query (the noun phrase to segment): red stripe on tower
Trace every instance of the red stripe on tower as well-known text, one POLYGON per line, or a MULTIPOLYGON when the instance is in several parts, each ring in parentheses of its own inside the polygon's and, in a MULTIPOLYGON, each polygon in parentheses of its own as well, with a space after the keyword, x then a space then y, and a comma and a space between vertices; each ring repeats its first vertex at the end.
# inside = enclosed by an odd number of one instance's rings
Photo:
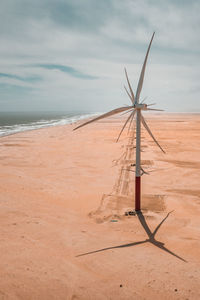
POLYGON ((141 190, 141 186, 140 182, 141 183, 140 181, 141 177, 137 177, 136 175, 135 180, 135 209, 136 211, 140 211, 140 206, 141 190))

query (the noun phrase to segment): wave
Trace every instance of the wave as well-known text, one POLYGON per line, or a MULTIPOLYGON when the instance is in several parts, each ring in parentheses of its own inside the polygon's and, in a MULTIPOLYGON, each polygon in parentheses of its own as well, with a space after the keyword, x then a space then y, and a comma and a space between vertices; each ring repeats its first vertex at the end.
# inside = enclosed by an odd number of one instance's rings
POLYGON ((22 123, 18 122, 18 124, 6 125, 0 125, 0 136, 5 136, 10 135, 21 132, 38 129, 45 128, 53 126, 57 126, 62 125, 71 124, 80 120, 88 118, 94 116, 98 115, 99 113, 76 114, 74 112, 74 114, 70 113, 72 114, 61 116, 63 117, 51 118, 47 119, 43 118, 38 119, 40 120, 35 121, 22 123))

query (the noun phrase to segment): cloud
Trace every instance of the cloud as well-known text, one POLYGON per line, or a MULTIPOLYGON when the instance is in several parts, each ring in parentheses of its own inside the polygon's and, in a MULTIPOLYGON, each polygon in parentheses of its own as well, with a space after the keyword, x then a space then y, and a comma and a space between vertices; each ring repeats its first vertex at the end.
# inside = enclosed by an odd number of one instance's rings
POLYGON ((35 65, 35 67, 39 67, 50 70, 58 70, 62 72, 66 73, 72 76, 73 77, 85 79, 97 79, 98 77, 85 74, 69 66, 60 65, 56 64, 37 64, 39 65, 35 65))
POLYGON ((17 75, 5 73, 0 73, 0 78, 6 78, 15 79, 20 81, 29 82, 36 82, 42 79, 38 76, 22 77, 17 75))
POLYGON ((101 0, 45 0, 41 1, 19 0, 1 0, 0 32, 1 36, 0 61, 0 80, 1 84, 0 95, 1 108, 5 110, 26 108, 48 110, 59 109, 63 110, 84 109, 102 111, 121 105, 128 101, 127 97, 123 89, 125 78, 123 69, 126 65, 134 90, 135 90, 147 47, 153 31, 156 31, 148 61, 142 96, 148 95, 162 108, 170 110, 178 109, 187 111, 190 101, 200 112, 200 104, 197 100, 200 96, 198 79, 199 75, 200 37, 199 32, 200 24, 199 13, 200 5, 198 1, 159 0, 154 1, 146 0, 101 0))

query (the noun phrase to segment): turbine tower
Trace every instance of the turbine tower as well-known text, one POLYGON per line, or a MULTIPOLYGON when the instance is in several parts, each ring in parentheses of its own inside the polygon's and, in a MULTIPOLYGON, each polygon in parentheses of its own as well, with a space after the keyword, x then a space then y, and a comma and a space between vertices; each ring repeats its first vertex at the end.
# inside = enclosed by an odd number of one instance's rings
POLYGON ((110 116, 120 113, 124 112, 126 113, 130 113, 121 130, 117 139, 118 141, 123 131, 129 122, 132 123, 135 115, 136 115, 136 154, 135 175, 135 211, 140 211, 141 207, 140 203, 141 201, 141 177, 142 173, 141 162, 141 123, 147 131, 153 140, 161 150, 164 154, 165 152, 153 135, 143 116, 141 112, 142 110, 147 111, 161 111, 163 110, 149 108, 149 106, 154 104, 147 104, 143 103, 144 100, 140 102, 140 96, 143 84, 144 76, 148 57, 151 46, 154 36, 155 32, 154 32, 150 41, 144 61, 141 72, 136 92, 136 95, 134 95, 128 76, 126 69, 125 70, 125 74, 129 90, 125 87, 124 87, 132 103, 131 106, 120 107, 86 122, 80 125, 73 130, 76 130, 84 126, 91 123, 110 116))

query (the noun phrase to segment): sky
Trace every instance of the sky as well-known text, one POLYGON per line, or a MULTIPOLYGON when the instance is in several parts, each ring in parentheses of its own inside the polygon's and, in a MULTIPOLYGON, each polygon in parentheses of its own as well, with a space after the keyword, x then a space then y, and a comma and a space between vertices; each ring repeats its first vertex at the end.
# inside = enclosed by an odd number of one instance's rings
POLYGON ((83 111, 102 112, 131 103, 124 89, 127 84, 124 72, 126 66, 133 90, 136 91, 141 69, 149 42, 154 31, 155 33, 147 64, 141 99, 146 97, 146 103, 157 103, 156 107, 171 112, 200 112, 200 11, 200 1, 172 0, 37 0, 0 0, 0 111, 83 111))

